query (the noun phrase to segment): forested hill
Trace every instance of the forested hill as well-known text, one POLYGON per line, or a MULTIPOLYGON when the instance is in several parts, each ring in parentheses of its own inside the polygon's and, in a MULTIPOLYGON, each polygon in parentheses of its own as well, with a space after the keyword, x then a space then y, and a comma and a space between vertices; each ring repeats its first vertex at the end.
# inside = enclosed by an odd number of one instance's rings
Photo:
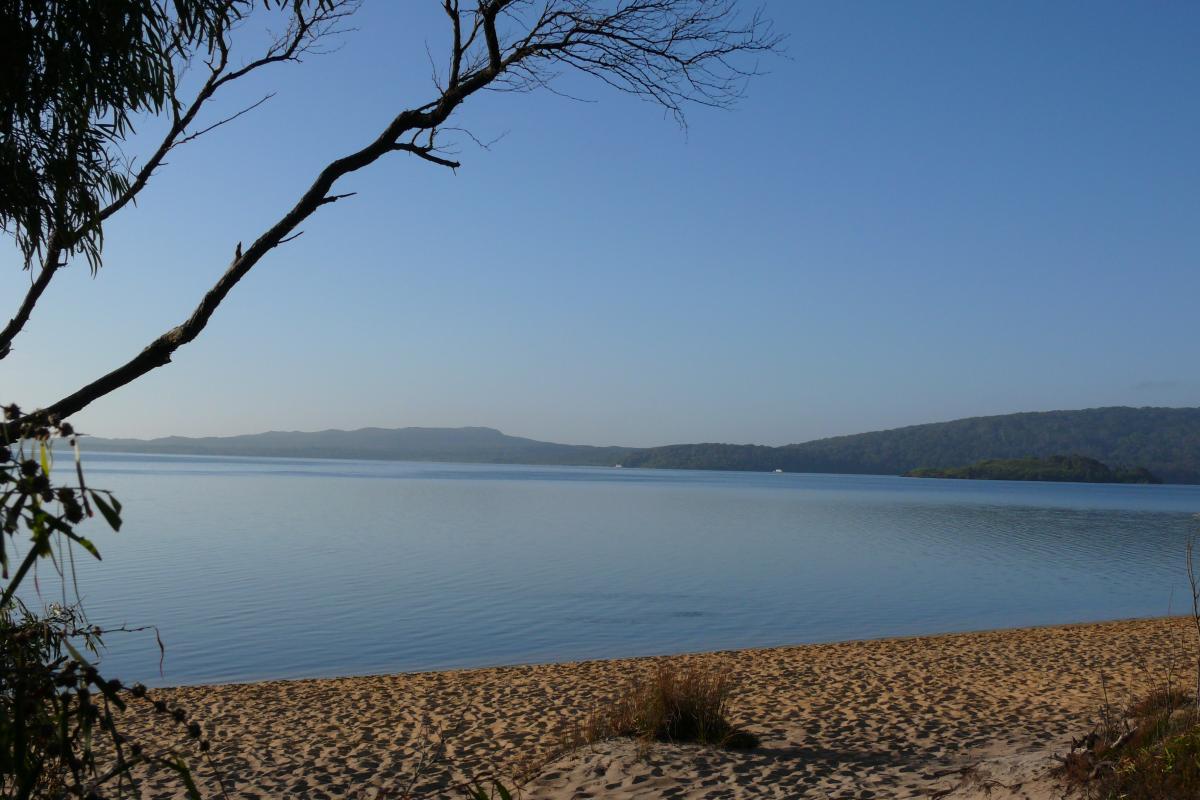
POLYGON ((1111 407, 1073 411, 1033 412, 971 418, 819 440, 776 448, 720 444, 680 445, 640 450, 625 458, 625 466, 709 469, 737 469, 843 473, 900 474, 919 468, 950 468, 983 460, 1040 457, 1071 453, 1093 458, 1111 465, 1134 465, 1146 468, 1168 483, 1200 483, 1200 408, 1145 408, 1111 407))
POLYGON ((196 438, 172 437, 150 440, 85 438, 85 450, 237 456, 267 456, 609 466, 697 469, 887 474, 898 475, 919 468, 951 468, 987 459, 1043 458, 1070 452, 1116 466, 1144 467, 1168 483, 1200 483, 1200 408, 1114 408, 1026 413, 964 419, 819 440, 781 447, 721 444, 687 444, 643 449, 558 444, 507 435, 490 428, 424 428, 337 430, 314 432, 274 432, 243 436, 196 438))
POLYGON ((1073 455, 1015 459, 987 459, 964 467, 943 469, 925 468, 913 470, 904 474, 909 477, 947 479, 1116 483, 1154 484, 1163 482, 1145 468, 1123 467, 1113 468, 1095 459, 1073 455))

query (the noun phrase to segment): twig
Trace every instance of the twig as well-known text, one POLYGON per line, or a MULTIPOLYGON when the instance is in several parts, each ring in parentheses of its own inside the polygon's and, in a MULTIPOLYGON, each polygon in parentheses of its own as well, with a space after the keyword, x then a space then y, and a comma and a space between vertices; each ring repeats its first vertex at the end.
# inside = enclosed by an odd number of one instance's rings
MULTIPOLYGON (((1194 533, 1188 538, 1186 546, 1187 572, 1192 598, 1192 620, 1197 633, 1197 644, 1200 648, 1200 579, 1197 574, 1194 559, 1194 553, 1196 537, 1194 533)), ((1197 650, 1196 689, 1195 702, 1200 709, 1200 649, 1197 650)))
POLYGON ((264 96, 254 103, 242 109, 235 113, 189 135, 178 140, 175 144, 176 147, 185 144, 210 132, 215 129, 235 120, 247 113, 255 109, 274 97, 276 93, 272 92, 264 96))

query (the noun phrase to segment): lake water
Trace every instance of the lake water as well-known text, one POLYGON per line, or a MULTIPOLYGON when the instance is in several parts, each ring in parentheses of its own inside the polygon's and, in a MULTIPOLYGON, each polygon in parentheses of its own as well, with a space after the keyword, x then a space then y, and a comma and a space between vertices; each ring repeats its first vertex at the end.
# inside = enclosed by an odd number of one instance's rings
MULTIPOLYGON (((88 522, 104 562, 77 554, 79 588, 93 623, 158 626, 167 649, 162 671, 153 634, 113 634, 104 661, 107 674, 162 685, 359 674, 670 653, 1159 615, 1185 609, 1184 546, 1200 507, 1200 487, 941 481, 888 477, 95 454, 85 458, 91 485, 113 489, 125 505, 126 525, 116 536, 88 522)), ((43 601, 57 600, 55 577, 45 568, 38 577, 43 601)))

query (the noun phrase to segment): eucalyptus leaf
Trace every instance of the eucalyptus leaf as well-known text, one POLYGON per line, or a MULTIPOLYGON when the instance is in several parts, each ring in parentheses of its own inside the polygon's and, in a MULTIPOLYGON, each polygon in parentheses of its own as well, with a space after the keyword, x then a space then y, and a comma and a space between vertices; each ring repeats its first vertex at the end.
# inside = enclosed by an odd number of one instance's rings
POLYGON ((111 497, 107 501, 98 491, 90 491, 91 498, 110 527, 115 531, 119 531, 122 523, 120 515, 120 504, 111 497), (113 505, 108 501, 112 499, 113 505))

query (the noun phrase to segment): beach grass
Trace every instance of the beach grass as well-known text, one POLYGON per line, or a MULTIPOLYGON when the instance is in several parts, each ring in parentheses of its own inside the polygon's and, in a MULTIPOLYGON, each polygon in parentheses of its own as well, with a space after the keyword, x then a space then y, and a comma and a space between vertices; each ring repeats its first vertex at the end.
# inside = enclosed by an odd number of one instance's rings
POLYGON ((732 724, 729 720, 729 707, 733 683, 727 674, 700 666, 662 663, 647 675, 636 680, 612 704, 593 713, 582 727, 580 742, 589 744, 617 737, 634 738, 645 742, 692 743, 734 749, 752 749, 760 744, 757 736, 732 724))
POLYGON ((1064 760, 1063 770, 1069 784, 1080 796, 1097 800, 1171 800, 1200 797, 1200 711, 1192 694, 1168 683, 1134 700, 1122 713, 1114 714, 1106 710, 1098 727, 1088 736, 1078 742, 1064 760))

